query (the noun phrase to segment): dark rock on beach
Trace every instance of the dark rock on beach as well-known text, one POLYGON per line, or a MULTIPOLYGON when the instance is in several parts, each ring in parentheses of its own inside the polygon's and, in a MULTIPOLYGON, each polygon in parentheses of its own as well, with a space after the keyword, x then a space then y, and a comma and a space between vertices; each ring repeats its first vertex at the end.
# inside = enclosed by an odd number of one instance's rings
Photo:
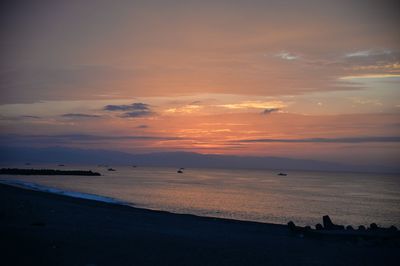
POLYGON ((296 230, 296 226, 293 221, 289 221, 287 225, 288 225, 288 229, 291 231, 295 231, 296 230))
POLYGON ((344 228, 344 226, 342 225, 337 225, 333 223, 328 215, 324 215, 326 216, 323 216, 323 221, 324 229, 329 230, 343 230, 344 228))
POLYGON ((323 230, 323 226, 322 225, 318 223, 319 224, 316 224, 315 228, 316 226, 316 230, 323 230))
POLYGON ((398 230, 396 226, 393 225, 388 229, 392 232, 397 232, 398 230))
POLYGON ((346 230, 349 231, 353 231, 354 229, 351 225, 347 225, 349 226, 346 226, 346 230))
POLYGON ((378 229, 378 227, 376 223, 371 223, 369 229, 373 231, 379 230, 378 229))

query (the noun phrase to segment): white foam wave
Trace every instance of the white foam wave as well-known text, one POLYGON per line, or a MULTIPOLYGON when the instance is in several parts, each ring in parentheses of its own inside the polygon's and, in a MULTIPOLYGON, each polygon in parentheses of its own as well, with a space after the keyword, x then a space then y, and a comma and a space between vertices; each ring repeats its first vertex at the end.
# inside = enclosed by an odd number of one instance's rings
POLYGON ((94 194, 85 193, 70 191, 63 190, 33 183, 17 180, 0 180, 0 183, 17 187, 21 188, 50 193, 72 197, 77 198, 86 199, 103 202, 121 205, 130 205, 129 203, 118 200, 110 197, 102 196, 94 194))

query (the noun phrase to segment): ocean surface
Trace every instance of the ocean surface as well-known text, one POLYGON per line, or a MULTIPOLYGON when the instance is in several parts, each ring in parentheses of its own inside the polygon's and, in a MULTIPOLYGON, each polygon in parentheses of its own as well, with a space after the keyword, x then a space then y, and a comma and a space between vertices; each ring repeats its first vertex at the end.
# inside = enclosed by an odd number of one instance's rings
POLYGON ((39 169, 44 168, 71 170, 91 170, 100 172, 103 176, 14 176, 0 175, 0 182, 61 194, 129 205, 137 207, 206 216, 284 224, 291 220, 300 225, 314 225, 322 222, 322 216, 328 214, 335 223, 354 226, 367 225, 374 222, 381 226, 400 225, 400 176, 387 174, 345 173, 297 171, 289 171, 287 176, 279 176, 276 171, 268 170, 191 169, 184 169, 182 174, 177 173, 177 169, 173 168, 114 166, 115 172, 109 172, 106 167, 96 166, 69 165, 62 167, 51 165, 34 165, 25 167, 17 166, 12 167, 39 169))

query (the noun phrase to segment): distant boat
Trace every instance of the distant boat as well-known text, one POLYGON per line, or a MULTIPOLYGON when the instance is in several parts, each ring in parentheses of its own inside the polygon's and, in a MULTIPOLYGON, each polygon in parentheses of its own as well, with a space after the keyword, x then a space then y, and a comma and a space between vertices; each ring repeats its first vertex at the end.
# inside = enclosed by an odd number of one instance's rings
POLYGON ((57 166, 66 166, 64 164, 60 164, 57 166))
POLYGON ((134 165, 131 167, 135 168, 138 166, 134 165))
POLYGON ((178 173, 183 173, 184 168, 180 168, 177 172, 178 173))
POLYGON ((116 171, 116 170, 112 168, 108 168, 108 171, 116 171))
POLYGON ((279 173, 276 175, 283 176, 287 176, 289 174, 285 173, 279 172, 281 173, 279 173))

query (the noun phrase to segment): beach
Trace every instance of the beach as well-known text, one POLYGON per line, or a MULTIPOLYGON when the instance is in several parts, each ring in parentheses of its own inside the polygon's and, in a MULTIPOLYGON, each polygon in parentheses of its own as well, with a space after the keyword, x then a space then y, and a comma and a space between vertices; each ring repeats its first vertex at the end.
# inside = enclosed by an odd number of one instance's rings
POLYGON ((399 246, 392 243, 388 244, 360 241, 348 241, 333 239, 318 239, 292 234, 285 225, 238 221, 164 212, 144 209, 23 189, 0 184, 0 245, 3 265, 395 265, 400 259, 399 246))

